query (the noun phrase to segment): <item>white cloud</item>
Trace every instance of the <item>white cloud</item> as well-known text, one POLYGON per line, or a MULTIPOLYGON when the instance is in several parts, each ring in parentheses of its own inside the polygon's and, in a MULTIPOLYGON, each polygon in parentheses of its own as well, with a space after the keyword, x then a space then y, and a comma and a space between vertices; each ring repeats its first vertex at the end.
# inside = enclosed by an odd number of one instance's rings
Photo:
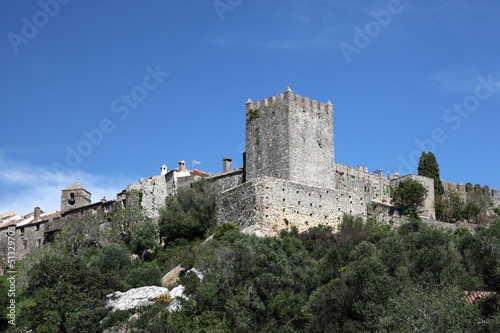
MULTIPOLYGON (((433 74, 430 85, 434 89, 451 93, 473 94, 479 83, 480 85, 479 77, 487 78, 492 74, 492 84, 500 88, 500 83, 499 76, 491 73, 486 72, 477 68, 470 68, 461 70, 449 69, 443 70, 433 74)), ((496 95, 500 94, 500 89, 497 89, 495 93, 496 95)))
POLYGON ((477 69, 468 68, 460 70, 448 69, 437 72, 433 75, 431 84, 435 89, 448 92, 457 93, 468 93, 473 92, 477 84, 477 76, 482 73, 477 69))
MULTIPOLYGON (((2 154, 0 154, 0 214, 11 211, 15 211, 22 215, 28 214, 33 211, 34 207, 39 207, 46 212, 60 210, 60 201, 61 191, 76 181, 75 175, 62 172, 55 172, 47 169, 30 166, 25 163, 5 160, 2 154)), ((98 201, 105 196, 108 199, 114 199, 117 193, 126 188, 128 184, 133 183, 134 179, 119 176, 113 177, 98 175, 93 175, 82 171, 78 173, 78 180, 88 191, 92 193, 92 202, 98 201)))

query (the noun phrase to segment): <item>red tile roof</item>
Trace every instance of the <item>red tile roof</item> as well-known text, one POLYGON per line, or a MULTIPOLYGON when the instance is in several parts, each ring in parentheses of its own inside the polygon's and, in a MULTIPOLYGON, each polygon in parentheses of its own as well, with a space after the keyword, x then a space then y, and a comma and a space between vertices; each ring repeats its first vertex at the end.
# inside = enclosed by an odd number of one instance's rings
POLYGON ((475 291, 464 291, 467 302, 472 303, 470 304, 475 304, 481 299, 489 297, 496 294, 495 292, 475 291))

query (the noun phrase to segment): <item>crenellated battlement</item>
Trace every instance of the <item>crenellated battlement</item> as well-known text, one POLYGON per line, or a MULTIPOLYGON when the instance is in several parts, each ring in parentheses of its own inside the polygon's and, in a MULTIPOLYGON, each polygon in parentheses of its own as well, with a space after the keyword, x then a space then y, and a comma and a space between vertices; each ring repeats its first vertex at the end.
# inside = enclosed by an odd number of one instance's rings
POLYGON ((452 182, 444 181, 442 179, 441 183, 442 182, 444 189, 453 190, 457 191, 462 194, 469 193, 474 193, 483 195, 494 198, 499 198, 499 191, 495 186, 492 190, 488 185, 481 186, 478 184, 472 186, 472 184, 468 182, 465 186, 461 181, 457 184, 452 182))
POLYGON ((262 99, 259 101, 252 102, 249 98, 246 104, 246 110, 248 111, 252 109, 257 110, 271 106, 281 103, 293 103, 298 105, 303 109, 307 109, 308 111, 329 112, 333 112, 333 105, 329 100, 326 104, 302 96, 297 94, 294 95, 292 90, 288 87, 283 94, 279 94, 275 96, 272 96, 266 99, 262 99))

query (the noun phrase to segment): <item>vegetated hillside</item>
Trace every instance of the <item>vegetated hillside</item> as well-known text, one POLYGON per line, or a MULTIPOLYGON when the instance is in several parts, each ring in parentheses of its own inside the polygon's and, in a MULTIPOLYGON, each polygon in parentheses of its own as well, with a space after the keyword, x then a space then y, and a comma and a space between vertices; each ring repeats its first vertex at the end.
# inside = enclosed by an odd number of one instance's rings
MULTIPOLYGON (((500 219, 486 227, 478 227, 474 233, 462 227, 453 231, 438 229, 413 219, 399 227, 391 228, 372 219, 365 221, 359 217, 345 216, 338 232, 322 225, 299 234, 293 227, 280 233, 279 237, 264 238, 243 234, 232 223, 214 227, 212 193, 206 184, 197 184, 191 189, 182 190, 178 197, 169 197, 159 225, 162 245, 158 245, 155 226, 146 220, 138 223, 140 213, 115 212, 124 222, 127 216, 136 216, 122 229, 112 225, 105 227, 88 219, 72 221, 51 244, 43 247, 18 264, 16 307, 16 326, 4 326, 14 332, 29 328, 36 332, 100 332, 110 327, 129 328, 131 332, 434 332, 500 332, 500 303, 495 294, 474 304, 467 303, 464 291, 500 292, 500 219), (127 311, 117 311, 111 315, 105 307, 105 295, 117 290, 125 290, 146 285, 159 285, 161 276, 180 263, 186 269, 194 267, 205 274, 201 282, 193 272, 182 275, 180 281, 189 297, 178 312, 165 311, 170 299, 160 299, 152 306, 138 310, 139 316, 129 321, 131 314, 127 311), (204 237, 215 234, 213 239, 203 244, 204 237)), ((6 315, 8 281, 3 277, 1 285, 2 318, 6 315)))

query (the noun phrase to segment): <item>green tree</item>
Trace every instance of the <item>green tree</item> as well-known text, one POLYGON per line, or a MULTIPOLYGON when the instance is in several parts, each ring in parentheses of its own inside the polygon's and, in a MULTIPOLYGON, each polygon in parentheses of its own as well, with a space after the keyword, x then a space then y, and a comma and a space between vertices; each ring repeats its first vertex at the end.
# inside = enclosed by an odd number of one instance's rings
POLYGON ((470 202, 466 204, 463 210, 463 218, 468 219, 466 220, 476 219, 480 212, 481 212, 481 208, 474 203, 472 202, 470 202))
POLYGON ((71 216, 65 219, 62 229, 57 234, 54 242, 72 254, 77 255, 81 253, 81 251, 88 247, 97 246, 102 246, 111 242, 117 242, 120 238, 119 230, 106 223, 106 216, 104 212, 98 212, 97 214, 93 214, 90 212, 86 212, 81 216, 71 216))
POLYGON ((85 212, 80 216, 75 215, 67 217, 63 223, 63 227, 56 235, 54 242, 71 253, 77 255, 86 248, 95 246, 100 247, 110 243, 115 243, 123 241, 128 245, 132 239, 137 240, 137 234, 138 228, 146 222, 151 220, 146 216, 145 210, 138 204, 139 192, 132 192, 127 195, 126 206, 123 207, 120 202, 113 205, 111 212, 107 213, 102 210, 95 212, 89 211, 85 212))
POLYGON ((106 294, 111 291, 101 287, 106 285, 105 278, 97 270, 89 269, 80 258, 67 255, 51 255, 47 252, 36 264, 31 267, 24 296, 29 297, 30 301, 21 306, 19 322, 19 327, 25 327, 37 332, 100 332, 99 322, 106 316, 107 312, 104 306, 104 299, 106 294))
POLYGON ((9 318, 7 316, 8 312, 7 305, 9 307, 11 298, 10 299, 9 294, 10 282, 6 278, 10 277, 10 274, 5 274, 0 277, 0 331, 7 331, 8 326, 9 326, 8 322, 9 318))
POLYGON ((496 220, 488 228, 478 227, 475 233, 469 233, 459 241, 458 248, 462 255, 463 259, 463 265, 469 270, 475 273, 482 281, 482 290, 489 291, 500 292, 500 221, 496 220))
POLYGON ((408 179, 399 183, 397 188, 393 192, 393 202, 395 206, 399 209, 404 211, 406 215, 416 215, 419 209, 422 205, 427 193, 427 189, 421 184, 417 181, 412 179, 408 179))
POLYGON ((439 221, 450 222, 452 223, 463 220, 475 220, 481 211, 481 207, 477 203, 481 204, 481 205, 485 211, 487 207, 485 206, 483 196, 479 196, 474 193, 467 193, 467 205, 465 202, 459 192, 455 190, 448 190, 447 188, 443 195, 436 197, 435 202, 436 217, 439 221))
POLYGON ((125 206, 118 204, 114 205, 112 211, 106 215, 107 225, 114 229, 119 230, 121 239, 128 245, 136 238, 139 227, 148 221, 152 221, 148 218, 144 208, 141 204, 143 195, 142 192, 134 191, 130 192, 127 192, 125 206))
POLYGON ((440 172, 438 164, 434 154, 429 151, 429 153, 422 152, 418 165, 418 175, 428 177, 434 179, 434 188, 435 196, 442 195, 444 191, 442 183, 440 177, 440 172))
POLYGON ((392 299, 389 304, 386 316, 379 321, 379 328, 384 331, 395 332, 480 332, 480 328, 482 320, 479 309, 475 306, 467 303, 461 290, 453 287, 449 288, 426 288, 416 285, 405 289, 396 297, 392 299))
POLYGON ((127 247, 122 244, 116 243, 111 243, 106 245, 100 249, 99 253, 91 258, 89 263, 89 267, 95 268, 102 273, 108 272, 109 273, 116 273, 117 275, 121 275, 127 271, 131 266, 130 252, 127 247))
POLYGON ((141 255, 141 257, 144 257, 145 252, 154 249, 158 243, 158 239, 156 227, 152 222, 148 220, 141 224, 137 229, 136 235, 131 242, 131 246, 134 252, 135 253, 141 255))
POLYGON ((200 262, 200 269, 208 273, 198 287, 194 295, 197 305, 208 310, 224 311, 236 332, 249 332, 272 331, 288 331, 295 326, 301 326, 305 319, 304 315, 300 310, 300 304, 305 302, 305 296, 298 297, 291 287, 293 286, 293 276, 288 257, 283 249, 281 240, 276 238, 259 238, 255 236, 248 236, 235 231, 231 231, 225 234, 221 241, 213 240, 209 243, 211 247, 203 256, 200 262))
POLYGON ((152 263, 143 262, 143 261, 137 258, 134 262, 136 267, 131 268, 124 279, 124 285, 126 290, 133 288, 137 288, 145 286, 153 286, 151 285, 160 286, 161 284, 161 279, 163 275, 157 266, 152 263))
POLYGON ((180 238, 191 240, 197 237, 203 236, 208 229, 214 225, 215 201, 215 189, 211 183, 204 179, 202 179, 193 183, 191 187, 178 189, 177 195, 166 197, 165 206, 160 212, 159 229, 161 238, 166 242, 170 242, 180 238))
POLYGON ((308 326, 308 332, 359 332, 374 331, 379 318, 384 312, 387 302, 395 292, 395 285, 393 280, 388 274, 386 268, 378 256, 376 246, 368 242, 363 241, 351 251, 350 262, 341 277, 334 279, 311 294, 307 307, 311 320, 308 326))
POLYGON ((461 197, 459 192, 454 190, 446 190, 443 195, 436 197, 435 202, 436 214, 436 218, 441 221, 454 223, 463 219, 464 217, 465 202, 461 197))
POLYGON ((398 237, 401 237, 401 242, 403 246, 402 253, 404 260, 398 269, 404 269, 404 275, 410 278, 407 282, 412 284, 416 282, 429 285, 456 285, 465 289, 470 288, 474 288, 478 286, 478 281, 469 275, 468 271, 461 264, 461 257, 460 253, 453 242, 453 235, 440 228, 436 228, 417 220, 412 219, 411 221, 401 226, 398 230, 398 237))

